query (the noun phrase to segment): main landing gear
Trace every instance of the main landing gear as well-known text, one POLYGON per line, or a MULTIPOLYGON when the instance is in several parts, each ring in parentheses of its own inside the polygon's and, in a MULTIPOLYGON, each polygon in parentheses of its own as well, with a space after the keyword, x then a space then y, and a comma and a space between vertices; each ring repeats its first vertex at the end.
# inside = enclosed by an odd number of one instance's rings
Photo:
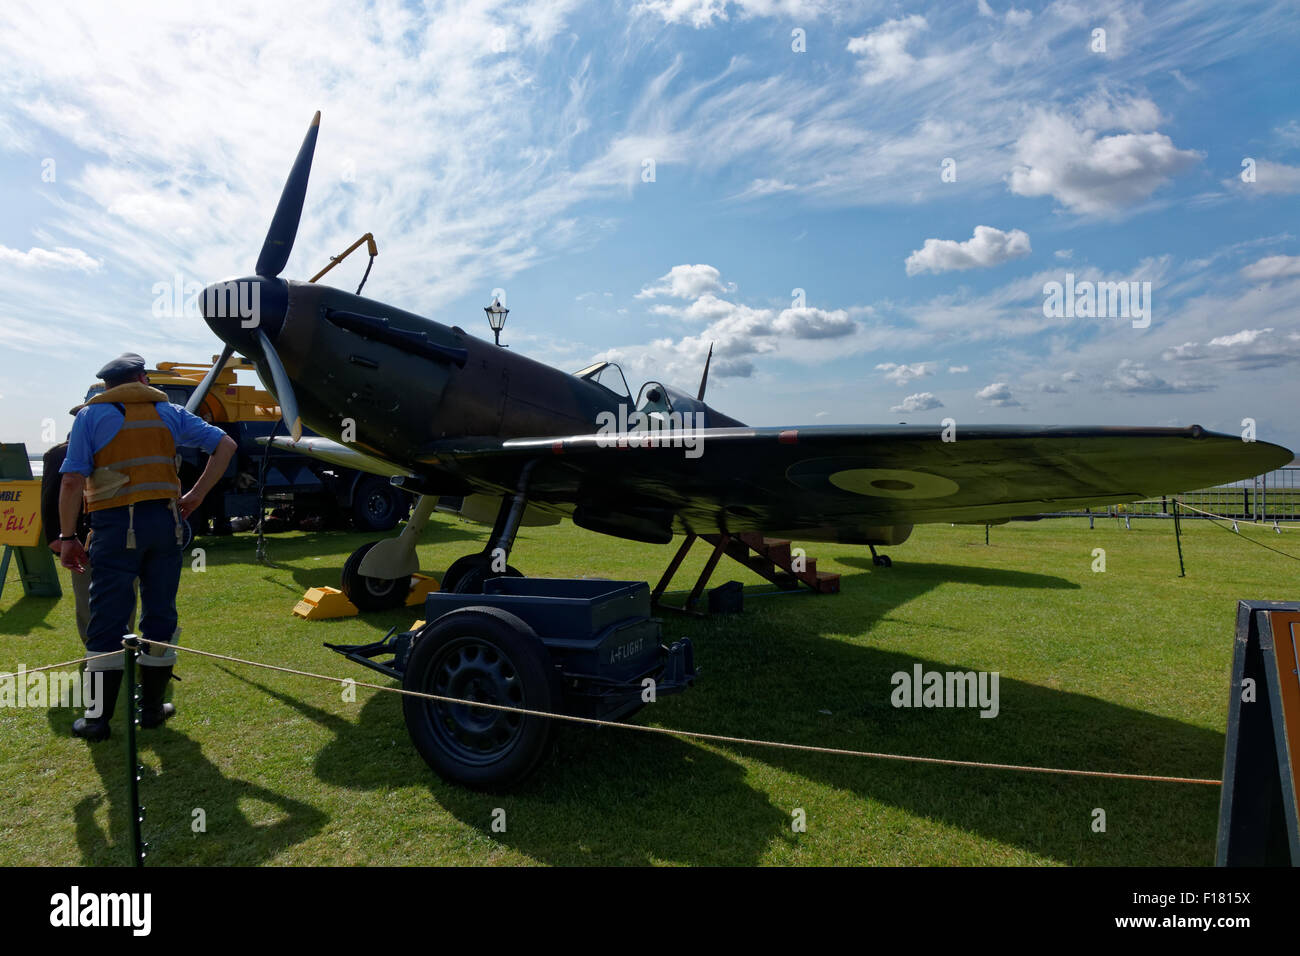
POLYGON ((354 551, 346 561, 341 574, 341 588, 352 603, 361 611, 375 611, 399 607, 403 605, 411 589, 411 577, 409 573, 396 578, 373 577, 360 574, 360 568, 366 558, 376 546, 386 543, 384 541, 366 543, 354 551))
MULTIPOLYGON (((362 545, 347 560, 342 572, 341 589, 358 609, 364 611, 392 609, 403 605, 410 590, 410 578, 419 568, 415 545, 433 510, 437 498, 426 494, 419 499, 406 526, 398 537, 362 545)), ((523 577, 520 571, 506 563, 526 508, 526 484, 534 462, 529 462, 522 468, 516 493, 503 499, 492 532, 484 549, 479 553, 463 556, 452 563, 440 581, 440 591, 454 593, 482 593, 485 580, 498 576, 523 577)))

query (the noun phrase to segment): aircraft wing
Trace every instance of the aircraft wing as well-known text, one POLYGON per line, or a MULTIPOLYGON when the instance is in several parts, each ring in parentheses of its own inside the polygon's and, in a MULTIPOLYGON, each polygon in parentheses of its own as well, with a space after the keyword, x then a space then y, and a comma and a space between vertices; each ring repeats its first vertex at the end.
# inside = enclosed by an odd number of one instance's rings
POLYGON ((415 467, 453 473, 484 494, 513 493, 524 464, 535 460, 526 482, 529 504, 569 515, 582 527, 641 540, 664 541, 674 532, 761 531, 810 539, 865 543, 881 540, 882 527, 934 522, 979 522, 1130 501, 1214 486, 1264 473, 1292 461, 1292 452, 1277 445, 1191 428, 1150 428, 998 426, 959 429, 949 442, 933 426, 817 426, 792 428, 729 428, 661 433, 653 446, 641 436, 588 435, 531 439, 453 439, 431 445, 415 467))
POLYGON ((269 439, 263 438, 256 439, 262 445, 270 444, 278 449, 301 454, 341 466, 386 477, 413 476, 412 471, 407 467, 361 451, 351 446, 321 437, 304 437, 295 442, 288 436, 280 436, 269 439))

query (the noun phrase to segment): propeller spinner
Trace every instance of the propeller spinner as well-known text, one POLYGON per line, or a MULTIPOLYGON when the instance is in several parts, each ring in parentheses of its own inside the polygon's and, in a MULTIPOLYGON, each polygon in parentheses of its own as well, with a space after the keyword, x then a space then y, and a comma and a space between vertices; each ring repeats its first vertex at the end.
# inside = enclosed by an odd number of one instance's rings
POLYGON ((197 387, 186 406, 192 413, 198 409, 231 355, 237 350, 255 360, 260 359, 269 371, 277 400, 294 442, 301 438, 302 424, 292 385, 274 345, 288 310, 288 286, 280 277, 291 253, 300 221, 319 129, 320 115, 317 111, 305 136, 285 184, 256 264, 254 276, 216 283, 204 289, 203 310, 205 321, 226 344, 219 359, 197 387), (250 316, 247 307, 250 303, 254 306, 250 316))

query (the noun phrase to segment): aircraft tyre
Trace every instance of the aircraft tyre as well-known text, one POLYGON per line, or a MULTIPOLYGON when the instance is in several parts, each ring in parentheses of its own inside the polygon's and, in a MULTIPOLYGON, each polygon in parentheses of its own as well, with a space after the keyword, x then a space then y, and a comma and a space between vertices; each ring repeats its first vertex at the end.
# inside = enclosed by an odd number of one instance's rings
POLYGON ((879 554, 873 556, 873 564, 880 567, 892 567, 892 559, 887 555, 879 554))
POLYGON ((375 611, 401 607, 410 591, 410 578, 386 579, 363 576, 358 572, 365 555, 379 542, 368 542, 354 551, 347 560, 341 573, 341 588, 352 603, 361 611, 375 611))
POLYGON ((454 561, 445 573, 440 583, 440 590, 447 593, 478 594, 483 593, 483 584, 487 579, 500 576, 523 577, 522 573, 508 564, 505 573, 491 571, 492 558, 488 555, 479 553, 465 556, 454 561))
MULTIPOLYGON (((494 608, 470 607, 448 613, 422 628, 415 640, 402 680, 404 690, 550 712, 561 696, 553 684, 544 647, 529 625, 513 615, 494 608)), ((506 789, 524 779, 543 760, 553 736, 551 720, 511 712, 407 696, 403 698, 403 714, 412 743, 428 765, 444 779, 470 788, 488 790, 506 789)))

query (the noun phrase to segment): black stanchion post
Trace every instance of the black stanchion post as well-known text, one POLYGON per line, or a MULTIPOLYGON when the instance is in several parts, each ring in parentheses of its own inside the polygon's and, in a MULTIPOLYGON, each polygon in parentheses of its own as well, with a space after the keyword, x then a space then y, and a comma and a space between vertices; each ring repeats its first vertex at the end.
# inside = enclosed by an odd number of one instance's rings
POLYGON ((141 694, 137 678, 137 662, 141 641, 134 635, 128 635, 123 639, 126 692, 129 706, 126 718, 126 737, 129 798, 128 803, 131 819, 133 866, 143 868, 146 846, 142 837, 144 810, 139 801, 139 785, 143 769, 139 762, 136 735, 141 709, 141 694))
POLYGON ((1180 520, 1179 517, 1179 502, 1176 496, 1173 500, 1173 514, 1176 542, 1177 546, 1180 570, 1180 577, 1185 577, 1185 571, 1181 546, 1180 520))

